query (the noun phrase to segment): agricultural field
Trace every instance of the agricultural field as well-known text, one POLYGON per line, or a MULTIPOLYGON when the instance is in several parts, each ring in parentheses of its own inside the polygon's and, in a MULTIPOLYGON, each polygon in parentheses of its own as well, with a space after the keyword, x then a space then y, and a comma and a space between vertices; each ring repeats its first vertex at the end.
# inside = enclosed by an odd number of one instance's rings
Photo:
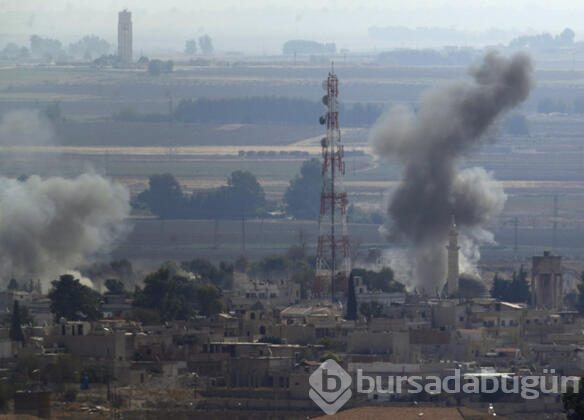
MULTIPOLYGON (((0 174, 13 177, 29 174, 74 176, 89 169, 108 176, 126 185, 134 196, 145 189, 149 175, 168 172, 176 176, 185 190, 189 192, 223 185, 233 170, 250 170, 262 184, 269 200, 280 202, 285 189, 306 159, 320 157, 320 140, 324 129, 318 123, 319 114, 305 124, 258 123, 187 123, 175 121, 122 121, 113 117, 121 112, 166 115, 183 99, 265 96, 298 98, 319 102, 322 95, 321 83, 328 71, 328 66, 284 63, 249 63, 198 67, 177 63, 174 73, 153 77, 142 69, 124 70, 53 66, 0 69, 0 114, 20 109, 39 109, 58 103, 61 115, 52 125, 53 135, 50 144, 25 147, 1 141, 0 174)), ((537 113, 537 103, 544 97, 563 98, 568 104, 584 95, 584 72, 564 69, 548 62, 536 71, 537 83, 534 93, 519 111, 527 117, 528 135, 512 136, 496 129, 491 135, 494 141, 471 153, 462 166, 482 166, 503 183, 508 198, 503 212, 490 226, 498 243, 483 250, 484 259, 504 258, 517 242, 519 255, 526 256, 551 246, 577 258, 584 247, 581 231, 584 219, 584 116, 580 114, 537 113), (555 244, 551 232, 555 220, 557 228, 555 244)), ((196 253, 214 258, 235 257, 242 252, 241 223, 224 221, 217 226, 207 221, 163 221, 136 218, 132 220, 133 231, 124 243, 120 244, 114 254, 145 260, 188 257, 196 253)), ((341 83, 341 98, 344 103, 415 104, 426 89, 464 77, 467 70, 462 67, 403 67, 360 62, 335 64, 341 83)), ((344 183, 351 202, 367 210, 383 210, 387 197, 399 182, 401 166, 399 161, 384 162, 375 158, 368 141, 370 126, 343 128, 346 168, 344 183)), ((247 221, 245 253, 251 257, 286 249, 302 229, 306 231, 308 247, 314 244, 315 222, 282 220, 247 221)), ((387 246, 376 225, 355 225, 350 227, 358 250, 387 246)))

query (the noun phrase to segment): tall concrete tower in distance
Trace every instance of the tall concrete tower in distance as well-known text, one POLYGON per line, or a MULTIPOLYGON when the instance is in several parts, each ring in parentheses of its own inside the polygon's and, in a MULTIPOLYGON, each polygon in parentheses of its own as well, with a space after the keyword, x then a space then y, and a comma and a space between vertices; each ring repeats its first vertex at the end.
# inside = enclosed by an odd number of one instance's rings
POLYGON ((450 297, 454 297, 458 294, 459 278, 459 256, 458 233, 454 217, 453 215, 452 219, 452 223, 449 234, 449 242, 447 246, 448 254, 447 259, 448 257, 447 290, 447 295, 450 297))
POLYGON ((132 46, 132 25, 131 12, 124 10, 119 12, 118 19, 118 57, 122 63, 131 63, 133 55, 132 46))

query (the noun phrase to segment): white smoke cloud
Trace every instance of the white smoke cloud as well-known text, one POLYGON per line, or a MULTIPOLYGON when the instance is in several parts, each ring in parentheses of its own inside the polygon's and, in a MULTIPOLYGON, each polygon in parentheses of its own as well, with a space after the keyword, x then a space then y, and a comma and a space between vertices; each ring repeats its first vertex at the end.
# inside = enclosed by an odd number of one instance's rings
POLYGON ((128 190, 122 185, 95 174, 85 174, 73 179, 54 177, 43 179, 34 175, 23 181, 5 178, 0 178, 0 272, 4 277, 13 276, 20 278, 41 278, 44 287, 60 274, 75 268, 97 253, 107 252, 127 231, 125 221, 130 211, 128 190))

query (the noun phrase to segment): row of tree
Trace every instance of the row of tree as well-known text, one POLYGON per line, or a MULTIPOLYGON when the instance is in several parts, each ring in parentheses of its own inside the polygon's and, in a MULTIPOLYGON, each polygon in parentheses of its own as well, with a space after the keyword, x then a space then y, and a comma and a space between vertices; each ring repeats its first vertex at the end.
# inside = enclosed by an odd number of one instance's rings
MULTIPOLYGON (((309 125, 316 122, 323 112, 322 103, 298 98, 264 96, 265 97, 215 98, 182 99, 178 104, 173 115, 174 120, 189 123, 207 123, 270 124, 275 124, 309 125)), ((352 127, 369 127, 375 123, 384 111, 384 106, 373 103, 354 103, 349 105, 341 104, 339 106, 343 126, 352 127)), ((528 134, 528 127, 525 117, 520 114, 514 113, 504 121, 501 127, 504 132, 514 134, 528 134)), ((169 120, 169 114, 141 114, 134 112, 126 117, 130 121, 156 122, 169 120)), ((124 116, 120 115, 116 118, 122 121, 124 116)), ((160 65, 168 65, 168 62, 160 62, 160 65)), ((106 62, 102 64, 112 65, 106 62)))
MULTIPOLYGON (((175 119, 183 122, 212 123, 278 123, 307 125, 316 122, 323 111, 322 103, 303 99, 283 97, 243 97, 241 98, 228 98, 216 99, 202 98, 194 100, 184 100, 180 101, 175 111, 175 119)), ((377 104, 362 104, 358 103, 350 106, 340 104, 340 112, 344 126, 369 126, 374 123, 383 111, 383 107, 377 104)))
MULTIPOLYGON (((227 185, 214 189, 200 191, 189 194, 185 193, 176 178, 169 174, 151 175, 148 188, 137 196, 135 206, 146 208, 159 217, 166 219, 180 219, 184 218, 199 219, 237 219, 263 216, 270 206, 265 197, 265 192, 253 174, 245 171, 234 171, 227 180, 227 185)), ((316 220, 319 216, 322 179, 321 162, 317 159, 311 159, 302 164, 299 174, 292 179, 283 196, 284 209, 286 214, 296 219, 316 220)), ((348 210, 349 222, 383 224, 383 214, 367 212, 352 204, 348 210)))
POLYGON ((227 184, 218 188, 201 191, 190 194, 185 193, 176 179, 171 174, 154 175, 150 177, 148 188, 137 196, 137 205, 144 205, 153 213, 162 218, 174 218, 233 219, 255 217, 264 214, 266 207, 265 192, 253 174, 246 171, 235 171, 227 178, 227 184))
POLYGON ((59 61, 66 60, 70 58, 77 59, 82 59, 88 61, 100 56, 107 55, 112 49, 111 45, 104 39, 94 35, 88 35, 77 41, 70 44, 66 48, 60 41, 55 39, 42 37, 38 35, 32 35, 29 40, 29 47, 24 46, 20 46, 14 43, 8 43, 0 52, 0 59, 15 61, 20 61, 30 59, 39 59, 45 61, 59 61))
MULTIPOLYGON (((102 61, 108 57, 115 57, 114 55, 109 56, 113 49, 111 44, 104 39, 95 35, 88 35, 66 46, 60 41, 56 39, 41 36, 34 34, 29 39, 29 46, 20 46, 14 43, 7 43, 0 52, 0 59, 12 61, 21 61, 31 59, 47 61, 64 61, 72 59, 89 61, 101 58, 102 61)), ((190 39, 185 42, 185 53, 191 55, 197 54, 199 49, 203 55, 212 55, 214 51, 212 38, 206 34, 198 38, 198 49, 196 39, 190 39)))
MULTIPOLYGON (((156 271, 147 275, 144 280, 143 287, 136 287, 133 292, 127 291, 123 282, 117 279, 108 279, 105 284, 108 290, 105 295, 112 294, 124 294, 133 297, 133 316, 138 320, 148 323, 156 323, 174 320, 188 320, 197 315, 210 316, 218 313, 223 309, 222 292, 220 285, 231 286, 234 268, 222 266, 218 269, 207 262, 195 260, 182 265, 172 262, 165 263, 156 271), (196 272, 187 271, 183 267, 201 270, 196 272)), ((57 280, 53 281, 48 296, 51 302, 51 310, 57 319, 64 318, 68 320, 96 320, 101 318, 101 305, 105 297, 72 275, 63 275, 57 280)), ((16 307, 13 313, 12 325, 25 323, 24 319, 30 319, 27 312, 16 307), (18 319, 14 320, 15 314, 18 319)), ((18 333, 13 334, 18 338, 18 333)))
POLYGON ((518 272, 513 272, 511 280, 504 278, 497 274, 495 275, 490 293, 493 298, 508 302, 517 303, 530 303, 530 292, 528 280, 528 273, 526 269, 525 270, 522 264, 518 272))

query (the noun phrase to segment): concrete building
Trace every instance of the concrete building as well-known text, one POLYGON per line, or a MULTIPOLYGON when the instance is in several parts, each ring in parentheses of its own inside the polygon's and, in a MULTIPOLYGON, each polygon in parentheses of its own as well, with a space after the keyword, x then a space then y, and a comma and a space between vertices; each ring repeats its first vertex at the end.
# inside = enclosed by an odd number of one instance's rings
POLYGON ((275 278, 267 280, 253 280, 246 277, 245 279, 239 279, 235 284, 233 290, 226 292, 225 295, 232 309, 242 309, 259 302, 267 308, 276 307, 285 307, 300 302, 300 285, 285 278, 275 278))
POLYGON ((132 46, 133 42, 132 35, 132 25, 131 12, 124 10, 119 12, 118 19, 118 57, 122 63, 131 63, 133 58, 133 53, 132 46))
POLYGON ((378 290, 370 290, 359 275, 354 277, 355 284, 356 300, 357 298, 358 307, 365 303, 370 304, 375 301, 383 306, 390 306, 393 304, 405 304, 406 294, 402 292, 385 292, 378 290))
POLYGON ((448 253, 447 278, 447 295, 450 297, 454 297, 458 294, 459 272, 459 257, 458 232, 456 226, 455 220, 453 215, 452 222, 449 234, 449 242, 447 246, 448 253))
POLYGON ((561 256, 553 256, 549 251, 545 251, 543 256, 534 256, 532 259, 532 278, 531 282, 532 300, 532 304, 537 308, 542 308, 556 310, 562 308, 563 292, 563 283, 561 263, 561 256))

